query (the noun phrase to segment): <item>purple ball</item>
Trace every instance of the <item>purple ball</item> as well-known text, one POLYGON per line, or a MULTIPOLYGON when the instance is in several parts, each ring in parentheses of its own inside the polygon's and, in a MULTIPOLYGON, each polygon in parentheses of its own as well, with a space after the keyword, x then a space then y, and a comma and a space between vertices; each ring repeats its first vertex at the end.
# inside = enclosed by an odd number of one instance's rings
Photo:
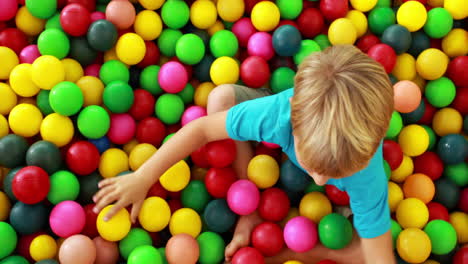
POLYGON ((124 113, 126 114, 112 114, 110 118, 111 119, 110 126, 107 136, 111 142, 117 144, 122 145, 127 143, 132 140, 135 134, 136 129, 136 125, 134 120, 131 115, 124 113))
POLYGON ((198 106, 192 106, 188 108, 187 108, 183 114, 182 117, 181 122, 182 126, 184 126, 190 122, 194 120, 207 115, 206 109, 204 107, 198 106))
POLYGON ((38 46, 36 45, 29 45, 25 47, 24 47, 20 53, 19 57, 20 61, 20 63, 27 63, 32 64, 35 60, 37 58, 41 56, 40 51, 39 53, 38 46))
POLYGON ((265 32, 257 32, 251 36, 248 42, 248 54, 251 56, 259 56, 263 58, 268 61, 269 60, 275 55, 275 53, 272 42, 272 37, 269 33, 265 32))
POLYGON ((181 63, 175 61, 171 61, 162 65, 159 72, 158 76, 158 80, 160 85, 162 89, 168 93, 172 93, 173 94, 181 92, 184 89, 188 82, 188 76, 187 72, 185 68, 181 63))
POLYGON ((284 238, 285 242, 289 249, 299 253, 305 252, 310 250, 315 247, 318 239, 317 226, 314 222, 307 218, 302 216, 298 216, 293 218, 288 221, 284 228, 284 238))
POLYGON ((260 198, 260 193, 257 187, 254 183, 249 180, 241 179, 232 184, 228 191, 227 197, 228 205, 232 211, 239 215, 248 215, 254 212, 257 208, 259 204, 260 198))
POLYGON ((85 212, 81 205, 76 202, 72 201, 63 201, 56 205, 53 209, 50 214, 49 221, 50 226, 53 232, 60 237, 66 238, 79 233, 84 229, 86 218, 85 212))

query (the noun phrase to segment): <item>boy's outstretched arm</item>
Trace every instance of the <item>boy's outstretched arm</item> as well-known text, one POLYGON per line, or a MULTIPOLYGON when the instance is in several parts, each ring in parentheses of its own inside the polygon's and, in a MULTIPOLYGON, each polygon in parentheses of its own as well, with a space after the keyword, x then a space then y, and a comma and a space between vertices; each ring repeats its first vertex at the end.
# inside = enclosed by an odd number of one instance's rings
POLYGON ((207 143, 213 141, 229 138, 225 127, 227 112, 220 112, 197 119, 183 127, 169 140, 149 159, 136 171, 133 173, 122 176, 105 179, 99 183, 100 191, 92 198, 96 204, 94 211, 98 212, 108 205, 115 202, 115 204, 104 218, 109 219, 121 209, 132 204, 131 218, 133 222, 136 220, 140 209, 149 189, 160 177, 165 172, 176 163, 190 155, 193 152, 207 143))
POLYGON ((393 253, 393 249, 391 232, 389 231, 384 234, 378 237, 370 239, 366 239, 362 238, 361 240, 361 244, 363 255, 364 255, 365 263, 380 264, 395 264, 396 262, 395 257, 393 253))

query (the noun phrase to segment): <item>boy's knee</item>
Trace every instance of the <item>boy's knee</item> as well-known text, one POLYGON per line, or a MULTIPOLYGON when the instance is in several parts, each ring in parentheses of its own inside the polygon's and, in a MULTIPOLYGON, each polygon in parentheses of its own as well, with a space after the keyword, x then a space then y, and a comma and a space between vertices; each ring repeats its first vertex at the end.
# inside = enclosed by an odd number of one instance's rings
POLYGON ((208 114, 227 110, 235 105, 235 98, 234 89, 233 85, 229 84, 224 84, 218 86, 210 92, 208 97, 207 110, 208 114))

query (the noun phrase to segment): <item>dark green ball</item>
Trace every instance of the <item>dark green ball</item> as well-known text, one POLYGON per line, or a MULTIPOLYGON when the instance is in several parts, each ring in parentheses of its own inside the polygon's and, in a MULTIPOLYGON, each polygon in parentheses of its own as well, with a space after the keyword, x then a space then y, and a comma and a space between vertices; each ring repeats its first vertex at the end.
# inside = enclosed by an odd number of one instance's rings
POLYGON ((411 33, 404 27, 400 25, 391 25, 384 31, 381 39, 382 43, 386 44, 390 46, 395 50, 396 54, 401 54, 407 51, 410 47, 412 40, 411 33))
POLYGON ((449 179, 443 178, 441 178, 434 182, 436 191, 435 192, 434 201, 439 203, 443 205, 450 211, 456 208, 460 196, 460 192, 459 188, 454 182, 449 179))
POLYGON ((463 131, 468 134, 468 115, 464 117, 463 126, 463 131))
POLYGON ((141 68, 134 66, 132 67, 130 67, 129 72, 130 73, 130 77, 129 82, 128 82, 133 89, 137 89, 140 88, 140 77, 143 70, 141 68))
POLYGON ((95 60, 97 57, 97 51, 94 50, 89 44, 86 38, 84 37, 78 37, 76 38, 72 38, 70 42, 70 52, 69 56, 79 62, 82 66, 86 66, 92 64, 95 60))
POLYGON ((421 52, 429 48, 430 48, 430 38, 422 31, 412 32, 412 40, 409 50, 408 48, 408 53, 412 55, 413 57, 417 58, 421 52))
POLYGON ((181 193, 181 201, 184 207, 193 209, 199 213, 204 210, 211 197, 208 192, 205 185, 202 181, 198 180, 192 180, 188 185, 181 193))
POLYGON ((0 165, 7 168, 12 168, 17 167, 24 164, 25 160, 26 153, 29 146, 27 141, 22 137, 14 134, 10 134, 5 136, 0 139, 0 165))
POLYGON ((425 105, 424 100, 421 100, 419 106, 413 111, 409 113, 401 113, 401 116, 403 120, 404 124, 413 124, 418 122, 423 116, 425 112, 425 105))
POLYGON ((41 140, 33 144, 28 150, 26 154, 26 162, 28 166, 36 166, 40 167, 46 171, 50 175, 57 171, 61 168, 62 162, 61 152, 57 146, 52 143, 48 141, 41 140))
POLYGON ((23 202, 18 202, 14 204, 11 210, 9 220, 11 224, 18 233, 22 235, 28 235, 42 230, 47 227, 48 221, 49 213, 46 207, 41 203, 31 205, 22 203, 23 202))
POLYGON ((12 182, 14 178, 18 171, 25 167, 23 167, 22 165, 22 167, 18 167, 10 170, 3 180, 3 188, 6 194, 11 202, 16 202, 17 200, 17 199, 13 192, 12 187, 12 182))
POLYGON ((18 255, 15 255, 7 257, 0 261, 0 264, 30 264, 28 263, 30 262, 23 257, 18 255))
POLYGON ((229 231, 234 225, 237 219, 237 215, 231 211, 225 199, 216 199, 209 202, 205 209, 203 216, 203 219, 209 230, 215 232, 220 233, 224 233, 229 231))
POLYGON ((49 98, 50 90, 41 90, 37 96, 36 101, 36 103, 40 110, 44 116, 45 116, 55 112, 54 111, 50 105, 49 100, 49 98))
POLYGON ((210 72, 210 70, 211 66, 215 59, 213 55, 209 54, 205 54, 203 58, 199 63, 195 65, 193 70, 195 78, 201 82, 207 82, 211 81, 210 72))
POLYGON ((455 164, 463 162, 466 158, 468 154, 468 143, 466 139, 462 135, 458 134, 450 134, 445 136, 440 139, 437 145, 437 153, 444 163, 449 165, 451 164, 455 164))
POLYGON ((52 259, 45 259, 47 260, 42 260, 38 262, 35 263, 37 264, 59 264, 56 260, 52 259))
POLYGON ((94 203, 92 199, 94 194, 99 190, 98 185, 98 184, 103 178, 96 172, 86 176, 81 176, 78 178, 80 185, 80 190, 78 198, 78 201, 83 204, 89 204, 94 203))
POLYGON ((284 187, 288 190, 295 192, 302 192, 311 182, 310 176, 294 164, 289 160, 286 160, 281 166, 280 173, 280 181, 284 187))
POLYGON ((182 100, 186 105, 192 103, 194 98, 195 89, 189 82, 182 91, 177 94, 182 100))
POLYGON ((398 80, 394 75, 390 74, 388 74, 390 80, 393 85, 397 83, 398 81, 398 80))
POLYGON ((445 167, 443 175, 454 182, 457 185, 462 188, 463 187, 467 185, 468 185, 468 164, 464 162, 456 164, 444 166, 445 167))
POLYGON ((101 19, 94 22, 89 26, 87 35, 87 39, 90 46, 94 49, 98 51, 102 51, 102 52, 110 50, 116 43, 118 38, 118 33, 116 28, 113 23, 105 19, 101 19))

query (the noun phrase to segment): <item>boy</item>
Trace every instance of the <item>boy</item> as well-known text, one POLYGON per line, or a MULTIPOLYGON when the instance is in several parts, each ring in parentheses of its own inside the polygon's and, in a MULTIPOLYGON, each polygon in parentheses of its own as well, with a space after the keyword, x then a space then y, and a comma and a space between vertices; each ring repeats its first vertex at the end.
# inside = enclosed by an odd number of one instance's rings
MULTIPOLYGON (((299 254, 286 250, 276 257, 266 260, 270 263, 281 263, 292 258, 313 264, 321 259, 330 258, 343 263, 395 264, 392 248, 392 238, 390 232, 390 216, 387 197, 387 181, 383 167, 382 144, 393 109, 393 88, 382 66, 352 45, 337 45, 309 56, 299 66, 295 79, 295 87, 275 95, 267 96, 269 92, 232 85, 220 85, 209 95, 208 116, 195 120, 185 126, 168 141, 142 166, 132 174, 103 180, 99 185, 102 189, 95 195, 96 213, 111 202, 117 202, 109 212, 108 218, 124 207, 133 204, 131 217, 134 222, 150 187, 171 166, 208 142, 230 138, 236 140, 238 156, 234 166, 240 178, 246 178, 246 168, 253 153, 248 141, 264 141, 278 144, 294 163, 309 174, 318 185, 331 184, 349 194, 351 208, 354 214, 354 225, 360 238, 355 237, 351 245, 340 251, 329 250, 320 245, 308 252, 299 254)), ((225 250, 228 262, 237 249, 248 245, 251 231, 260 220, 257 213, 240 218, 232 241, 225 250)))

